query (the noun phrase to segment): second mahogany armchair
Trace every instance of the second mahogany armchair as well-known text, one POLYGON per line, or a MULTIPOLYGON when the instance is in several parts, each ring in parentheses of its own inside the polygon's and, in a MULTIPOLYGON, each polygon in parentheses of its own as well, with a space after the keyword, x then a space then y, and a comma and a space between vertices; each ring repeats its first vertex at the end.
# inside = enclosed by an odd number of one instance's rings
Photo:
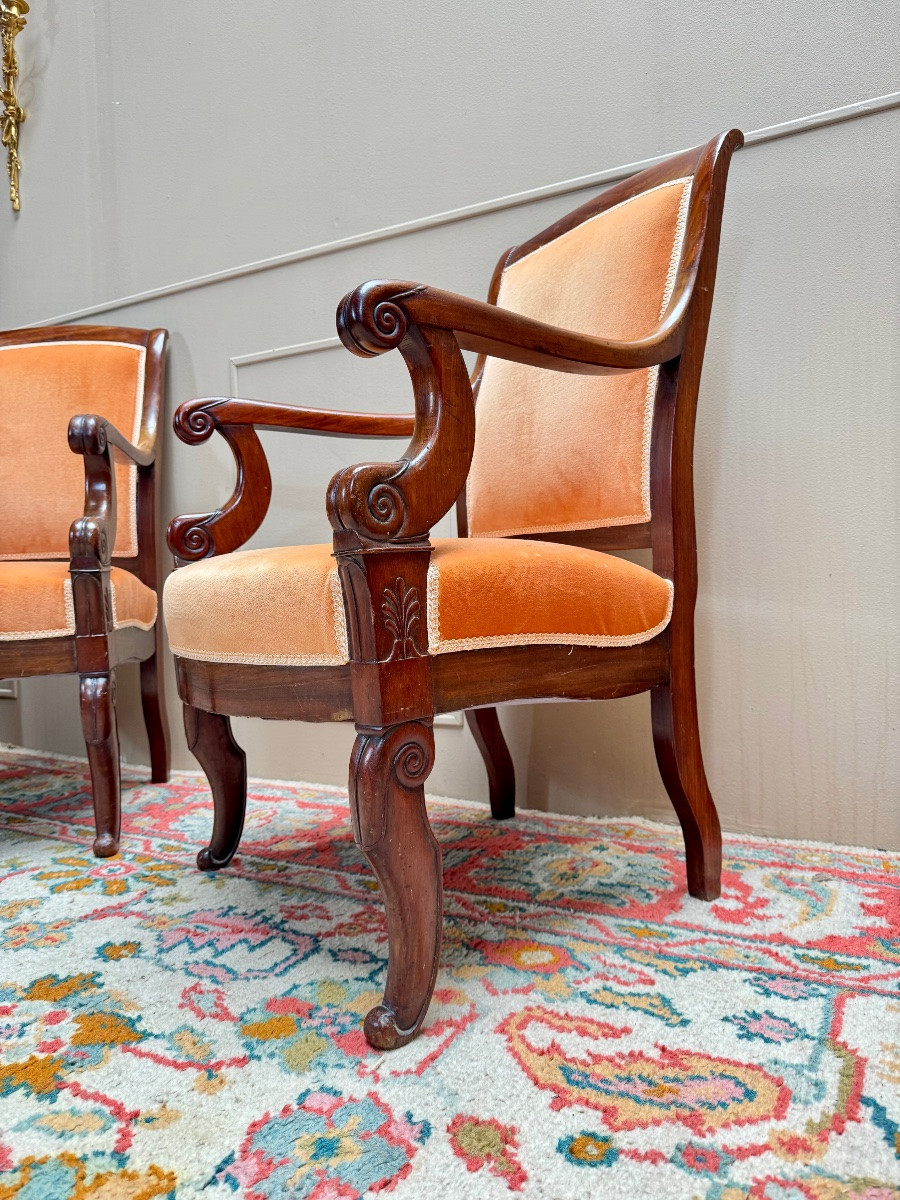
POLYGON ((719 895, 721 837, 701 758, 694 681, 694 610, 697 587, 692 475, 695 410, 713 291, 727 170, 742 135, 734 130, 619 184, 500 258, 486 304, 412 283, 375 281, 346 296, 336 319, 344 346, 364 358, 398 349, 410 369, 415 415, 369 416, 227 399, 189 401, 176 412, 176 431, 185 442, 200 443, 217 431, 228 440, 237 461, 238 487, 221 511, 173 520, 168 543, 182 567, 166 582, 165 608, 189 744, 207 773, 216 803, 212 840, 197 860, 204 869, 226 866, 241 836, 246 786, 244 755, 231 736, 229 715, 356 723, 357 735, 349 769, 353 835, 378 877, 387 912, 389 961, 383 1002, 367 1015, 364 1032, 372 1045, 387 1050, 414 1038, 428 1009, 438 966, 442 926, 441 854, 426 817, 423 786, 434 762, 433 715, 466 709, 489 770, 494 816, 513 816, 513 776, 494 706, 515 699, 596 700, 650 690, 656 759, 685 834, 688 890, 704 900, 719 895), (260 527, 272 487, 257 429, 412 437, 401 460, 348 466, 332 479, 326 501, 334 544, 234 552, 260 527), (460 538, 431 541, 428 531, 458 501, 460 538), (651 546, 652 571, 608 552, 651 546), (461 351, 479 354, 471 382, 461 351))
POLYGON ((139 661, 142 708, 150 746, 152 781, 168 779, 168 744, 162 699, 161 622, 157 617, 158 422, 164 389, 166 331, 97 326, 58 326, 0 332, 0 678, 78 673, 81 721, 90 767, 96 829, 93 853, 104 858, 118 852, 121 813, 119 753, 115 699, 117 666, 126 661, 139 661))

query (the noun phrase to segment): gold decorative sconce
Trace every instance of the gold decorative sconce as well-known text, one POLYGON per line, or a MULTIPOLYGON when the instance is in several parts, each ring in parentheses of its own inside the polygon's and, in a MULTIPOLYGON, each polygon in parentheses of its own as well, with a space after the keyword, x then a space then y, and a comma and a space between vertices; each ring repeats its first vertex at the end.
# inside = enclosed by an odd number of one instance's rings
POLYGON ((0 93, 0 102, 3 106, 0 112, 0 140, 7 151, 7 168, 10 179, 10 199, 14 211, 19 212, 19 174, 21 165, 18 152, 19 127, 26 117, 24 109, 19 105, 15 90, 18 73, 18 63, 14 43, 16 37, 26 25, 25 15, 29 12, 29 4, 24 0, 0 0, 0 38, 2 42, 2 89, 0 93))

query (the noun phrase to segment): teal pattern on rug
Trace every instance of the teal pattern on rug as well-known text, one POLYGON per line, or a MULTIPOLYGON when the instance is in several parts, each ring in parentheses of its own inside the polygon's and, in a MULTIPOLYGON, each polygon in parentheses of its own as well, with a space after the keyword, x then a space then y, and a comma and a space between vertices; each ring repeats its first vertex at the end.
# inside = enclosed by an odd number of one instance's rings
POLYGON ((91 857, 92 816, 85 762, 7 751, 0 754, 0 1200, 282 1200, 349 1200, 386 1191, 403 1198, 656 1197, 713 1200, 894 1200, 900 1196, 900 857, 879 851, 726 836, 722 898, 708 905, 686 896, 680 832, 640 820, 584 820, 523 812, 514 822, 494 823, 481 807, 441 799, 428 805, 444 855, 446 928, 435 998, 420 1039, 386 1056, 367 1047, 360 1018, 380 998, 388 948, 378 888, 352 837, 346 793, 322 786, 253 782, 242 849, 228 870, 204 876, 193 863, 211 828, 211 800, 203 777, 184 773, 162 788, 125 769, 123 853, 106 861, 91 857))

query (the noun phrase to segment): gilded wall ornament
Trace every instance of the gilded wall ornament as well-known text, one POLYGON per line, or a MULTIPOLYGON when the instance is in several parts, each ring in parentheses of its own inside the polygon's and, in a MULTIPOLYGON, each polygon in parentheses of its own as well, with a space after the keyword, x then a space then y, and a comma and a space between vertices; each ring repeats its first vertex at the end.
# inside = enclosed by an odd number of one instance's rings
POLYGON ((24 0, 0 0, 0 44, 2 48, 2 89, 0 93, 0 141, 7 152, 7 168, 10 180, 9 196, 14 211, 18 212, 20 208, 19 193, 19 177, 21 164, 18 151, 19 143, 19 128, 26 116, 25 111, 18 102, 15 89, 18 72, 18 61, 15 50, 15 38, 26 25, 25 15, 29 12, 29 4, 24 0))

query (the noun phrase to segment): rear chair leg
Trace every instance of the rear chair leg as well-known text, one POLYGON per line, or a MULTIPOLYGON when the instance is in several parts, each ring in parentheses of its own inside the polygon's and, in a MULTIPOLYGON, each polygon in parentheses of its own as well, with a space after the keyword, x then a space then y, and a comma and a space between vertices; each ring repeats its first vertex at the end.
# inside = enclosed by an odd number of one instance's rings
POLYGON ((115 676, 113 672, 100 674, 82 675, 80 679, 80 708, 82 725, 91 775, 96 835, 93 845, 93 851, 96 857, 108 857, 118 853, 121 821, 120 765, 115 703, 115 676))
POLYGON ((184 704, 184 723, 188 746, 204 770, 212 791, 214 803, 214 819, 212 835, 209 846, 200 851, 197 857, 197 865, 202 870, 216 870, 227 866, 238 848, 243 828, 246 804, 246 756, 232 736, 229 718, 184 704))
POLYGON ((350 763, 350 795, 354 837, 376 874, 386 908, 389 958, 383 1002, 368 1013, 363 1027, 367 1041, 378 1050, 396 1049, 414 1039, 427 1013, 437 973, 442 935, 442 857, 427 818, 423 785, 434 764, 434 739, 430 726, 417 722, 409 722, 373 732, 359 732, 350 763))
POLYGON ((167 728, 163 710, 163 682, 160 627, 158 621, 156 629, 156 652, 148 659, 140 663, 140 687, 143 716, 148 737, 151 761, 151 782, 164 783, 168 781, 169 769, 169 752, 167 728))
POLYGON ((488 777, 491 812, 494 819, 505 820, 515 816, 515 775, 513 762, 502 732, 496 707, 465 710, 466 721, 483 759, 488 777))
POLYGON ((651 707, 655 751, 661 776, 680 821, 685 843, 688 889, 691 896, 710 901, 720 896, 722 844, 719 819, 706 779, 699 737, 695 686, 692 672, 673 671, 669 682, 652 688, 651 707))

